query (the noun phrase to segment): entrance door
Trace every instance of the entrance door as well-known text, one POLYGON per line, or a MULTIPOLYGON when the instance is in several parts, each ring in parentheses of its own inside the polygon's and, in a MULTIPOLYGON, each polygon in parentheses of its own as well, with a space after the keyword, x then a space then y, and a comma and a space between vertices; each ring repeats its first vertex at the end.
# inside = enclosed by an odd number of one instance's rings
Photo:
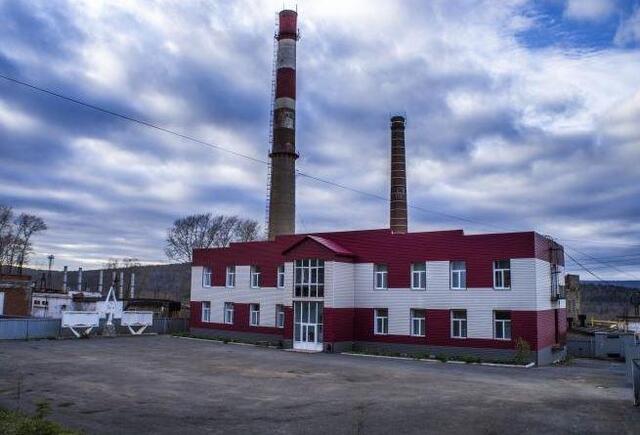
POLYGON ((323 302, 294 301, 294 349, 322 351, 323 322, 323 302))

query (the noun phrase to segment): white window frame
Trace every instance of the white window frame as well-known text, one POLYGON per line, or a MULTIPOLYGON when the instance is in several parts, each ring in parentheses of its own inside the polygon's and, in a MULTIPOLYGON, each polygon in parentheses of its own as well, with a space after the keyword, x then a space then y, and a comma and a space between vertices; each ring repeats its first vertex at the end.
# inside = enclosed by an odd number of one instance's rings
POLYGON ((460 310, 456 309, 451 311, 450 317, 451 321, 451 338, 463 339, 468 338, 468 315, 466 310, 460 310), (463 318, 454 316, 459 312, 465 312, 465 317, 463 318), (459 324, 458 329, 461 334, 455 335, 455 329, 454 324, 459 324), (462 333, 464 330, 464 336, 462 333))
POLYGON ((233 288, 235 287, 236 279, 236 266, 234 265, 232 266, 228 266, 226 267, 225 278, 225 286, 228 288, 233 288))
POLYGON ((325 270, 325 262, 321 259, 314 258, 310 259, 299 259, 294 262, 294 275, 293 298, 324 298, 325 270))
POLYGON ((284 328, 285 320, 285 314, 284 305, 280 304, 279 304, 277 305, 276 306, 276 327, 280 328, 284 328))
POLYGON ((494 260, 493 265, 493 273, 494 289, 501 290, 510 290, 512 285, 511 280, 511 268, 510 259, 506 260, 494 260), (498 263, 505 261, 509 262, 509 268, 502 267, 498 267, 498 263), (509 277, 509 285, 505 286, 504 284, 506 280, 507 272, 509 277), (502 281, 500 285, 498 285, 498 281, 502 281))
POLYGON ((375 308, 374 311, 374 335, 388 335, 388 326, 389 316, 388 309, 384 308, 375 308), (386 315, 382 315, 382 311, 386 311, 386 315))
POLYGON ((223 318, 224 324, 233 324, 234 322, 234 303, 230 302, 226 302, 224 303, 223 314, 223 318))
POLYGON ((250 304, 250 326, 260 326, 260 304, 250 304))
POLYGON ((410 335, 416 337, 426 337, 426 310, 422 309, 410 309, 410 335), (415 329, 417 325, 417 330, 415 329))
POLYGON ((385 264, 374 264, 374 289, 379 290, 388 290, 388 266, 385 264))
POLYGON ((212 287, 212 276, 213 272, 211 267, 203 267, 202 276, 202 286, 206 288, 208 288, 212 287))
POLYGON ((499 340, 510 341, 512 338, 512 327, 511 312, 507 310, 494 310, 494 339, 499 340), (509 319, 497 319, 495 315, 499 312, 504 312, 509 313, 509 319), (498 337, 498 324, 502 332, 503 337, 498 337), (507 323, 509 326, 509 336, 505 337, 507 331, 506 327, 507 323))
POLYGON ((426 290, 427 286, 427 279, 426 262, 421 263, 411 263, 411 290, 426 290), (424 270, 416 270, 416 265, 424 266, 424 270))
POLYGON ((201 315, 201 321, 204 323, 210 323, 211 321, 211 302, 209 301, 202 301, 202 303, 201 308, 202 306, 201 315))
POLYGON ((261 286, 261 272, 260 267, 256 265, 252 265, 251 267, 250 265, 250 284, 251 288, 260 288, 261 286))
POLYGON ((285 286, 285 266, 286 265, 282 264, 278 266, 277 273, 277 288, 284 288, 285 286))
POLYGON ((466 261, 450 261, 450 288, 453 290, 466 290, 466 261), (457 278, 458 284, 457 286, 454 284, 457 278), (462 268, 459 267, 462 265, 462 268))

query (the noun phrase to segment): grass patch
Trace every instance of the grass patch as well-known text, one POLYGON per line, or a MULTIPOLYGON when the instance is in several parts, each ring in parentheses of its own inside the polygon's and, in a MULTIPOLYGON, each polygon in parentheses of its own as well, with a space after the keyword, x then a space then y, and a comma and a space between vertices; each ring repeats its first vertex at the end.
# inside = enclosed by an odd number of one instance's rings
POLYGON ((266 347, 275 346, 279 348, 283 348, 284 346, 283 342, 273 343, 267 341, 261 340, 251 340, 247 339, 231 338, 227 336, 217 336, 205 335, 193 334, 185 332, 180 332, 178 333, 173 333, 170 335, 177 337, 195 338, 198 339, 215 341, 224 343, 225 344, 234 343, 249 344, 253 345, 266 347))
POLYGON ((32 416, 20 412, 7 410, 0 407, 0 433, 4 435, 70 435, 79 434, 79 432, 68 429, 57 423, 50 421, 45 418, 48 414, 50 410, 49 403, 38 403, 36 414, 32 416))

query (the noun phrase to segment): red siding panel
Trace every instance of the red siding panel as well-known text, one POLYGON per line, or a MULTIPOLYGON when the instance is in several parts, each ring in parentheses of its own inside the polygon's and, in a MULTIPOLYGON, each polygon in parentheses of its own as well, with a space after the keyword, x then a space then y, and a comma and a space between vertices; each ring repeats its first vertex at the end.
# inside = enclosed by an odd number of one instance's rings
POLYGON ((536 338, 536 331, 538 319, 537 312, 533 311, 512 311, 512 340, 504 340, 469 338, 464 339, 452 338, 450 330, 450 310, 426 310, 426 337, 415 337, 408 335, 375 335, 373 327, 374 309, 368 308, 355 308, 354 313, 354 340, 361 341, 413 344, 420 344, 438 346, 507 349, 514 349, 518 337, 524 338, 535 352, 539 347, 536 338))
MULTIPOLYGON (((206 322, 201 322, 201 302, 191 302, 191 325, 198 328, 222 330, 230 331, 247 332, 259 333, 277 335, 285 335, 284 328, 257 326, 251 326, 249 323, 250 304, 234 303, 234 324, 206 322)), ((285 312, 285 328, 286 326, 286 310, 285 312)))
POLYGON ((353 308, 325 308, 323 309, 324 325, 324 335, 323 339, 325 342, 329 342, 354 341, 354 323, 355 313, 353 308))
MULTIPOLYGON (((315 235, 331 240, 354 254, 352 261, 387 264, 389 272, 389 286, 393 288, 407 288, 410 284, 410 266, 412 262, 461 260, 467 263, 467 286, 472 287, 493 287, 492 269, 494 260, 502 259, 531 258, 548 259, 548 250, 536 248, 536 240, 542 237, 532 232, 472 235, 465 235, 461 230, 395 234, 384 228, 383 230, 374 230, 327 233, 319 233, 315 235)), ((317 247, 311 247, 311 242, 304 241, 299 245, 303 249, 292 251, 285 257, 282 253, 290 246, 306 237, 307 236, 303 234, 277 237, 275 241, 242 243, 234 244, 227 248, 194 250, 193 266, 212 266, 214 270, 214 286, 224 285, 224 270, 227 265, 248 265, 255 264, 261 266, 263 275, 263 286, 275 287, 277 266, 287 259, 304 258, 313 255, 327 256, 326 251, 316 251, 317 247)), ((339 261, 348 261, 346 256, 339 261)))

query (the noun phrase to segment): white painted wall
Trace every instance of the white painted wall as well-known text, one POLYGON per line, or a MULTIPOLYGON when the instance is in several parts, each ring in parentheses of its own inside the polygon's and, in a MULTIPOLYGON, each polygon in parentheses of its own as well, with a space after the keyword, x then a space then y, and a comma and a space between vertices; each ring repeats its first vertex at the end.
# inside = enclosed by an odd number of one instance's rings
MULTIPOLYGON (((389 334, 408 335, 410 331, 410 310, 414 308, 421 309, 467 309, 468 338, 493 338, 493 310, 525 310, 530 311, 564 307, 565 301, 552 303, 550 299, 550 263, 536 259, 511 259, 511 290, 496 290, 492 288, 469 288, 465 290, 450 290, 449 261, 427 261, 427 290, 413 290, 406 288, 394 288, 386 290, 374 290, 374 263, 359 263, 325 262, 325 306, 335 308, 387 308, 389 312, 389 334)), ((211 301, 211 321, 222 323, 224 302, 261 303, 261 323, 265 326, 275 326, 275 304, 291 306, 293 291, 293 263, 285 263, 285 289, 269 288, 253 289, 249 287, 249 266, 236 266, 236 287, 232 289, 221 287, 202 288, 202 267, 192 267, 192 301, 211 301)))
MULTIPOLYGON (((236 266, 236 286, 232 288, 218 286, 208 287, 202 287, 202 279, 203 267, 192 267, 191 301, 209 301, 211 305, 211 312, 210 321, 214 323, 224 323, 224 302, 251 304, 260 304, 260 326, 275 327, 275 308, 277 304, 291 305, 291 299, 293 279, 293 267, 291 263, 285 263, 285 288, 266 287, 256 288, 251 288, 249 279, 250 275, 250 266, 236 266)), ((214 270, 213 273, 226 273, 226 270, 214 270)))

